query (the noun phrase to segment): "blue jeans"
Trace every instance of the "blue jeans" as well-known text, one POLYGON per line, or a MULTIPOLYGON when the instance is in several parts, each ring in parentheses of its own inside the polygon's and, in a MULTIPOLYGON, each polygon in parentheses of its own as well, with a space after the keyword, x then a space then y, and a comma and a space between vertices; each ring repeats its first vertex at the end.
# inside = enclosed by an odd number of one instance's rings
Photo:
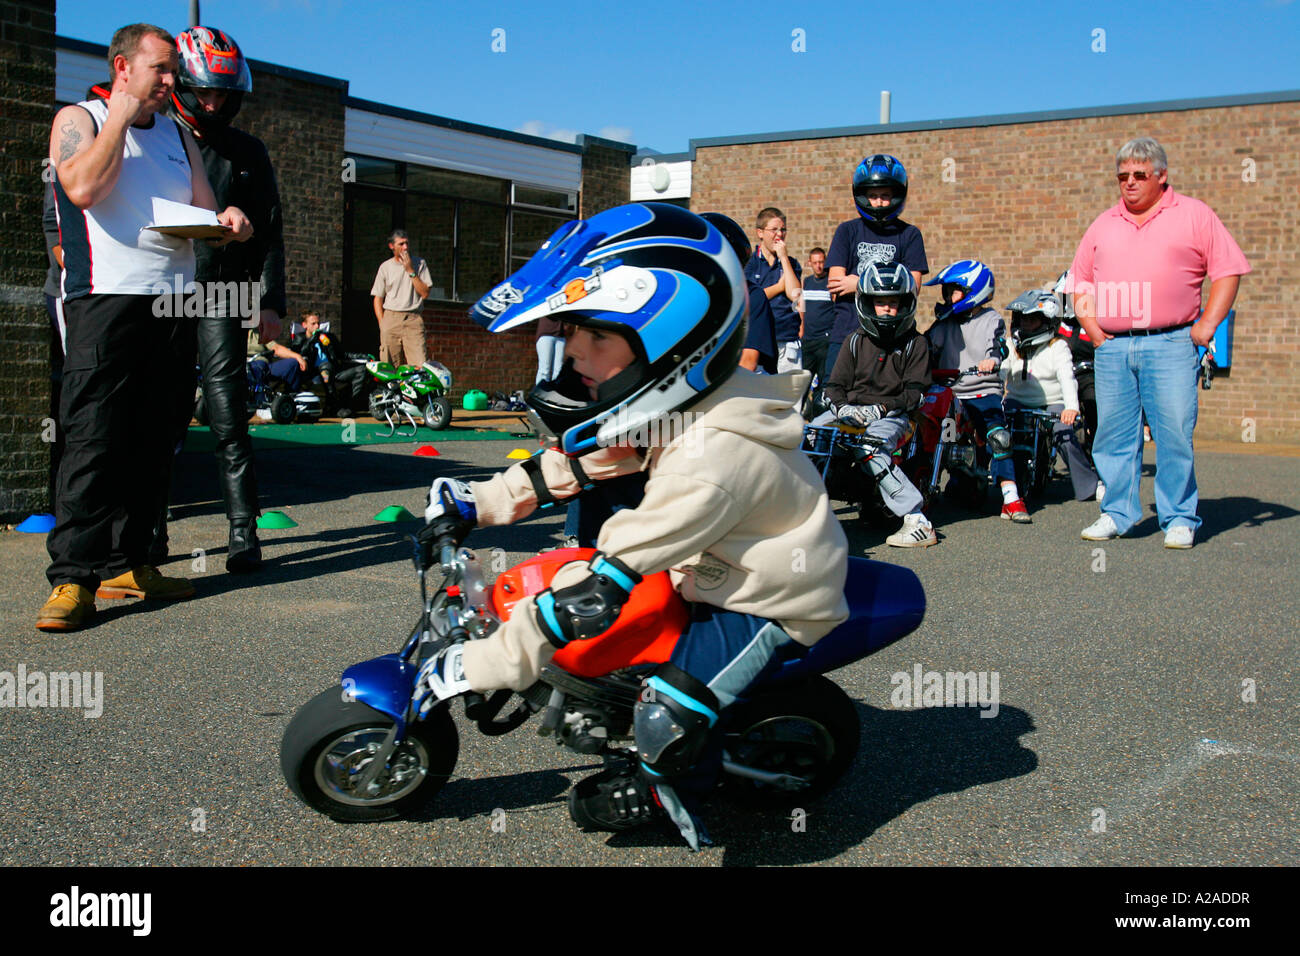
POLYGON ((565 343, 565 338, 557 336, 539 336, 536 341, 536 347, 538 354, 538 370, 536 375, 535 384, 558 378, 563 366, 565 343))
POLYGON ((1099 421, 1093 447, 1093 458, 1099 477, 1106 487, 1102 509, 1111 516, 1121 535, 1142 519, 1139 491, 1143 445, 1142 416, 1145 412, 1156 447, 1155 501, 1161 530, 1184 526, 1196 529, 1202 523, 1197 515, 1198 495, 1194 472, 1193 433, 1197 418, 1197 354, 1188 327, 1171 332, 1148 336, 1116 337, 1097 348, 1094 358, 1095 383, 1099 421))
MULTIPOLYGON (((959 399, 963 413, 968 415, 978 433, 987 438, 988 432, 997 427, 1007 428, 1006 418, 1004 413, 1002 396, 996 394, 972 398, 963 398, 959 399)), ((989 452, 989 467, 991 475, 1000 483, 1006 481, 1015 484, 1015 471, 1013 458, 1009 456, 1001 459, 993 458, 989 452)))

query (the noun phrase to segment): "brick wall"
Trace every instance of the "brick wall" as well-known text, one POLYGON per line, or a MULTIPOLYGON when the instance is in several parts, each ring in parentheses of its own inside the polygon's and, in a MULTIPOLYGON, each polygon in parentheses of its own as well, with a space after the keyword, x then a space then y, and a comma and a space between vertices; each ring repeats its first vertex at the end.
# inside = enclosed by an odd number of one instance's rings
MULTIPOLYGON (((1254 272, 1243 279, 1237 302, 1232 371, 1201 396, 1199 437, 1241 440, 1244 419, 1254 420, 1256 441, 1300 444, 1300 313, 1292 306, 1290 293, 1300 282, 1300 218, 1295 213, 1300 187, 1300 113, 1293 102, 906 132, 879 135, 696 147, 690 208, 725 212, 749 229, 759 208, 774 204, 787 212, 790 249, 801 261, 815 244, 828 248, 836 224, 855 215, 850 188, 852 171, 863 156, 881 151, 900 157, 911 177, 905 217, 923 230, 932 274, 956 258, 984 259, 995 271, 999 309, 1022 290, 1054 280, 1069 264, 1082 233, 1099 212, 1116 202, 1113 155, 1125 141, 1139 135, 1154 135, 1167 150, 1173 188, 1209 203, 1247 255, 1254 272), (1246 159, 1252 160, 1255 182, 1242 181, 1246 159)), ((928 314, 937 297, 935 289, 922 289, 922 311, 928 314)))
POLYGON ((264 140, 276 171, 283 211, 286 264, 286 287, 289 316, 295 319, 304 308, 320 308, 323 321, 338 323, 341 317, 343 258, 343 194, 344 122, 343 89, 254 69, 252 95, 246 98, 235 125, 264 140))
POLYGON ((11 522, 50 509, 48 489, 50 445, 42 440, 42 420, 49 415, 49 327, 41 293, 48 265, 40 226, 43 201, 42 160, 47 154, 54 98, 54 3, 21 1, 0 3, 0 190, 0 521, 11 522))
POLYGON ((630 202, 630 184, 629 161, 635 148, 592 137, 581 137, 579 141, 583 146, 582 171, 581 218, 587 218, 601 211, 630 202))
POLYGON ((501 334, 490 334, 466 316, 467 306, 427 305, 423 313, 428 356, 448 367, 453 377, 452 399, 454 407, 460 407, 460 400, 467 390, 480 389, 491 395, 498 390, 505 393, 532 387, 538 364, 535 344, 535 326, 501 334))

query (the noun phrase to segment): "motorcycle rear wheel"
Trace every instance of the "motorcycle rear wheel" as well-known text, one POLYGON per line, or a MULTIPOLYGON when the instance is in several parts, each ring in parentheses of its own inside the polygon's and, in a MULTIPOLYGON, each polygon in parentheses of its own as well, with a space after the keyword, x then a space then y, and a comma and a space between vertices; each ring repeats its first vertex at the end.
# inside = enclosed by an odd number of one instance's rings
POLYGON ((833 787, 853 763, 861 742, 861 725, 854 703, 836 683, 821 675, 799 683, 763 692, 735 708, 724 743, 732 761, 757 769, 805 778, 810 785, 798 790, 784 790, 747 778, 724 774, 725 791, 741 802, 761 807, 785 807, 815 799, 833 787))
POLYGON ((409 724, 405 740, 398 746, 376 781, 374 793, 359 793, 355 788, 355 777, 362 772, 393 726, 392 718, 358 701, 345 699, 345 692, 340 685, 320 693, 300 709, 287 727, 281 746, 281 769, 290 788, 304 803, 334 819, 346 822, 373 822, 407 817, 430 802, 446 783, 458 759, 459 737, 447 707, 438 708, 424 720, 409 724))

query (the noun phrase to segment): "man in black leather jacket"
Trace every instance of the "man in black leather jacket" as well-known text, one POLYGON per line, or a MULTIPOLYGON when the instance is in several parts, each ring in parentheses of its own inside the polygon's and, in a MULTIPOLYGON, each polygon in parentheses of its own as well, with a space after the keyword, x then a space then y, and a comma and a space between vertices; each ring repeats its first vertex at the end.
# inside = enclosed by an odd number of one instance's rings
MULTIPOLYGON (((219 206, 235 205, 243 209, 255 228, 251 241, 217 247, 196 241, 196 281, 202 289, 224 288, 225 294, 208 295, 207 307, 198 323, 198 358, 202 374, 205 403, 214 437, 222 492, 230 527, 227 571, 248 572, 260 568, 261 556, 255 521, 260 514, 251 441, 248 434, 246 366, 247 328, 258 325, 263 344, 277 336, 286 310, 281 206, 275 174, 266 148, 260 139, 230 126, 252 84, 248 66, 237 44, 222 31, 199 26, 177 35, 180 66, 171 115, 193 132, 219 206), (260 281, 260 299, 250 294, 251 284, 260 281), (230 291, 238 288, 238 301, 230 291)), ((178 402, 185 421, 178 421, 178 439, 188 424, 190 406, 183 395, 178 402)), ((155 538, 155 551, 166 551, 165 514, 155 538)))

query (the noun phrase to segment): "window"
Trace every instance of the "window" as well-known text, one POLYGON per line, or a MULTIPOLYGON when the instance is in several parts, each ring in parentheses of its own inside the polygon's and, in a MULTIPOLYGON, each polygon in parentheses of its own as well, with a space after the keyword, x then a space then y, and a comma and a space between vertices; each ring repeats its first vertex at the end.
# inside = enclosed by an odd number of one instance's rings
POLYGON ((537 187, 515 184, 514 191, 514 203, 565 210, 576 214, 577 208, 577 194, 551 191, 537 187))
POLYGON ((455 223, 456 203, 449 199, 412 193, 406 195, 405 222, 413 253, 425 259, 431 276, 430 298, 444 300, 453 299, 455 252, 455 223))
POLYGON ((464 202, 459 204, 458 251, 456 294, 460 301, 471 302, 476 300, 505 278, 504 266, 507 208, 464 202))
POLYGON ((570 217, 540 215, 536 213, 514 210, 512 215, 511 251, 510 266, 512 272, 523 266, 560 225, 570 217))
POLYGON ((366 250, 345 249, 345 262, 353 263, 350 290, 369 290, 377 263, 382 257, 369 248, 381 232, 386 240, 389 220, 409 232, 413 253, 426 259, 432 280, 430 299, 471 303, 525 263, 561 224, 577 215, 578 194, 478 175, 356 155, 357 182, 345 186, 349 222, 344 232, 353 242, 368 241, 366 250))
POLYGON ((401 186, 399 163, 390 161, 358 156, 353 158, 356 164, 356 180, 360 182, 386 186, 401 186))

